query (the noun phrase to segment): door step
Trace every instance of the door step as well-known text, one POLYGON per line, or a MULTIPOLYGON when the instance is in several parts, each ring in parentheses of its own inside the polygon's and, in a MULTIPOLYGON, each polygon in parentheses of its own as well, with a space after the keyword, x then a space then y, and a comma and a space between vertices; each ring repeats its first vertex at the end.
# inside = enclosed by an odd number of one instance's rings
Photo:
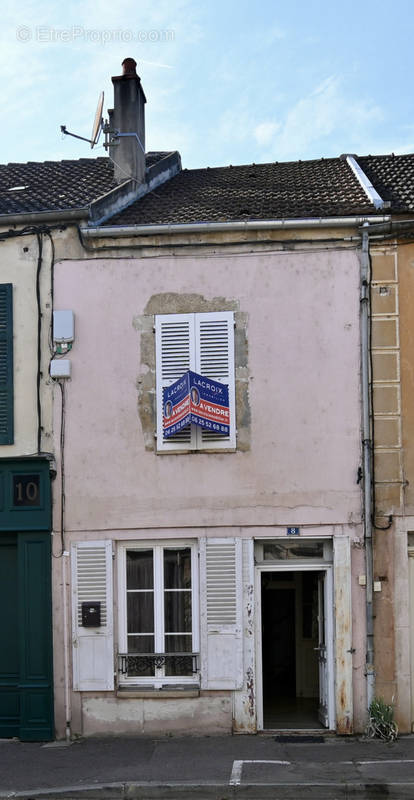
POLYGON ((309 743, 325 743, 325 735, 317 734, 303 733, 305 734, 297 733, 295 734, 278 734, 274 736, 274 740, 279 743, 296 743, 300 744, 309 743))

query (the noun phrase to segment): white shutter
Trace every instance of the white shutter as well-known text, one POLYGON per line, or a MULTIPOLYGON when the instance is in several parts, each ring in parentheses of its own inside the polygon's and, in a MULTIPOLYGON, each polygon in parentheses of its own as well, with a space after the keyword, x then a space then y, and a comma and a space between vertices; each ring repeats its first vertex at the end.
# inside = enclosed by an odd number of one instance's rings
POLYGON ((157 315, 155 319, 156 341, 157 451, 173 451, 191 449, 227 449, 236 447, 235 390, 234 345, 234 312, 157 315), (188 369, 228 385, 229 389, 230 421, 230 436, 224 436, 193 425, 168 438, 163 437, 163 388, 171 384, 183 375, 188 369))
POLYGON ((229 391, 230 423, 230 432, 228 437, 200 428, 197 431, 197 449, 227 449, 236 447, 235 400, 234 336, 234 312, 218 312, 216 313, 200 313, 195 315, 196 341, 196 364, 195 371, 204 376, 228 385, 229 391))
POLYGON ((164 438, 163 431, 163 388, 175 382, 189 369, 195 370, 195 355, 194 314, 157 315, 155 319, 156 341, 156 395, 157 417, 157 451, 174 451, 186 449, 196 449, 196 432, 193 426, 189 426, 171 437, 164 438))
POLYGON ((112 690, 114 686, 113 614, 112 569, 112 541, 107 540, 78 542, 72 545, 72 618, 73 640, 73 689, 80 691, 91 691, 112 690), (82 602, 99 601, 101 605, 101 627, 83 627, 81 612, 82 602))
POLYGON ((242 555, 241 540, 228 537, 219 539, 213 538, 204 538, 200 540, 201 635, 201 686, 205 689, 240 689, 243 683, 242 624, 242 555))

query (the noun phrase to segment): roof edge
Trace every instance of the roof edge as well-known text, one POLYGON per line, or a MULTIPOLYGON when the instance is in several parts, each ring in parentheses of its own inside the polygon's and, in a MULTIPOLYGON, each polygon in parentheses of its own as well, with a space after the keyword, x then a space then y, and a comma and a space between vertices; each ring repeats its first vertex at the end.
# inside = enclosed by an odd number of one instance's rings
POLYGON ((373 185, 357 161, 357 157, 350 154, 346 156, 346 161, 365 192, 370 201, 371 201, 376 209, 384 208, 386 204, 374 187, 373 185))
POLYGON ((48 222, 66 222, 85 219, 88 219, 90 214, 89 206, 86 207, 56 211, 26 212, 15 214, 4 214, 0 215, 0 225, 21 224, 48 222))
POLYGON ((137 185, 135 179, 130 179, 115 187, 91 203, 90 224, 96 226, 101 225, 112 217, 121 212, 148 193, 173 177, 181 171, 181 158, 178 151, 172 151, 146 169, 145 182, 137 185))

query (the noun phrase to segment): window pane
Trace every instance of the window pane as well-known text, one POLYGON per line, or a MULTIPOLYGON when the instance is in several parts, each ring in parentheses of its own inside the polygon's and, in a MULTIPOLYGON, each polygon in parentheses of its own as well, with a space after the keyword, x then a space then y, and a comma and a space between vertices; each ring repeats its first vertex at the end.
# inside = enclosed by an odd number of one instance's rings
POLYGON ((165 635, 165 652, 171 653, 192 652, 192 635, 165 635))
MULTIPOLYGON (((152 659, 137 655, 138 656, 129 656, 128 661, 128 666, 127 671, 128 677, 150 677, 154 675, 154 663, 152 659)), ((128 653, 154 653, 154 636, 128 636, 128 653)))
POLYGON ((138 636, 128 635, 128 653, 154 653, 154 636, 138 636))
POLYGON ((154 633, 154 596, 153 592, 127 592, 127 629, 128 633, 154 633))
POLYGON ((127 589, 153 589, 153 550, 145 550, 127 551, 127 589))
POLYGON ((164 587, 167 589, 191 589, 191 548, 179 549, 164 548, 164 587))
POLYGON ((263 550, 264 560, 281 560, 294 559, 319 558, 323 558, 323 542, 314 541, 294 540, 296 541, 274 542, 264 544, 263 550))
MULTIPOLYGON (((193 673, 193 659, 190 657, 167 657, 165 665, 165 676, 191 676, 193 673)), ((173 653, 192 653, 192 636, 166 636, 166 652, 173 653)))
POLYGON ((164 595, 164 603, 165 633, 178 632, 187 632, 191 633, 192 629, 191 600, 191 591, 166 591, 164 595))

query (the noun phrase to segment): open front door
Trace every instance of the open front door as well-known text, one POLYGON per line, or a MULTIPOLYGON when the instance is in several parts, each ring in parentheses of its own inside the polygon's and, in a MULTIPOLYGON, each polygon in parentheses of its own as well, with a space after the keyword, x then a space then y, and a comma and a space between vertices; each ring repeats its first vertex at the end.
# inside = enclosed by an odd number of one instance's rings
POLYGON ((329 686, 327 645, 329 641, 327 627, 327 617, 326 613, 327 603, 327 589, 326 572, 321 572, 318 576, 318 646, 319 684, 319 701, 318 716, 319 720, 324 727, 329 727, 329 686))

